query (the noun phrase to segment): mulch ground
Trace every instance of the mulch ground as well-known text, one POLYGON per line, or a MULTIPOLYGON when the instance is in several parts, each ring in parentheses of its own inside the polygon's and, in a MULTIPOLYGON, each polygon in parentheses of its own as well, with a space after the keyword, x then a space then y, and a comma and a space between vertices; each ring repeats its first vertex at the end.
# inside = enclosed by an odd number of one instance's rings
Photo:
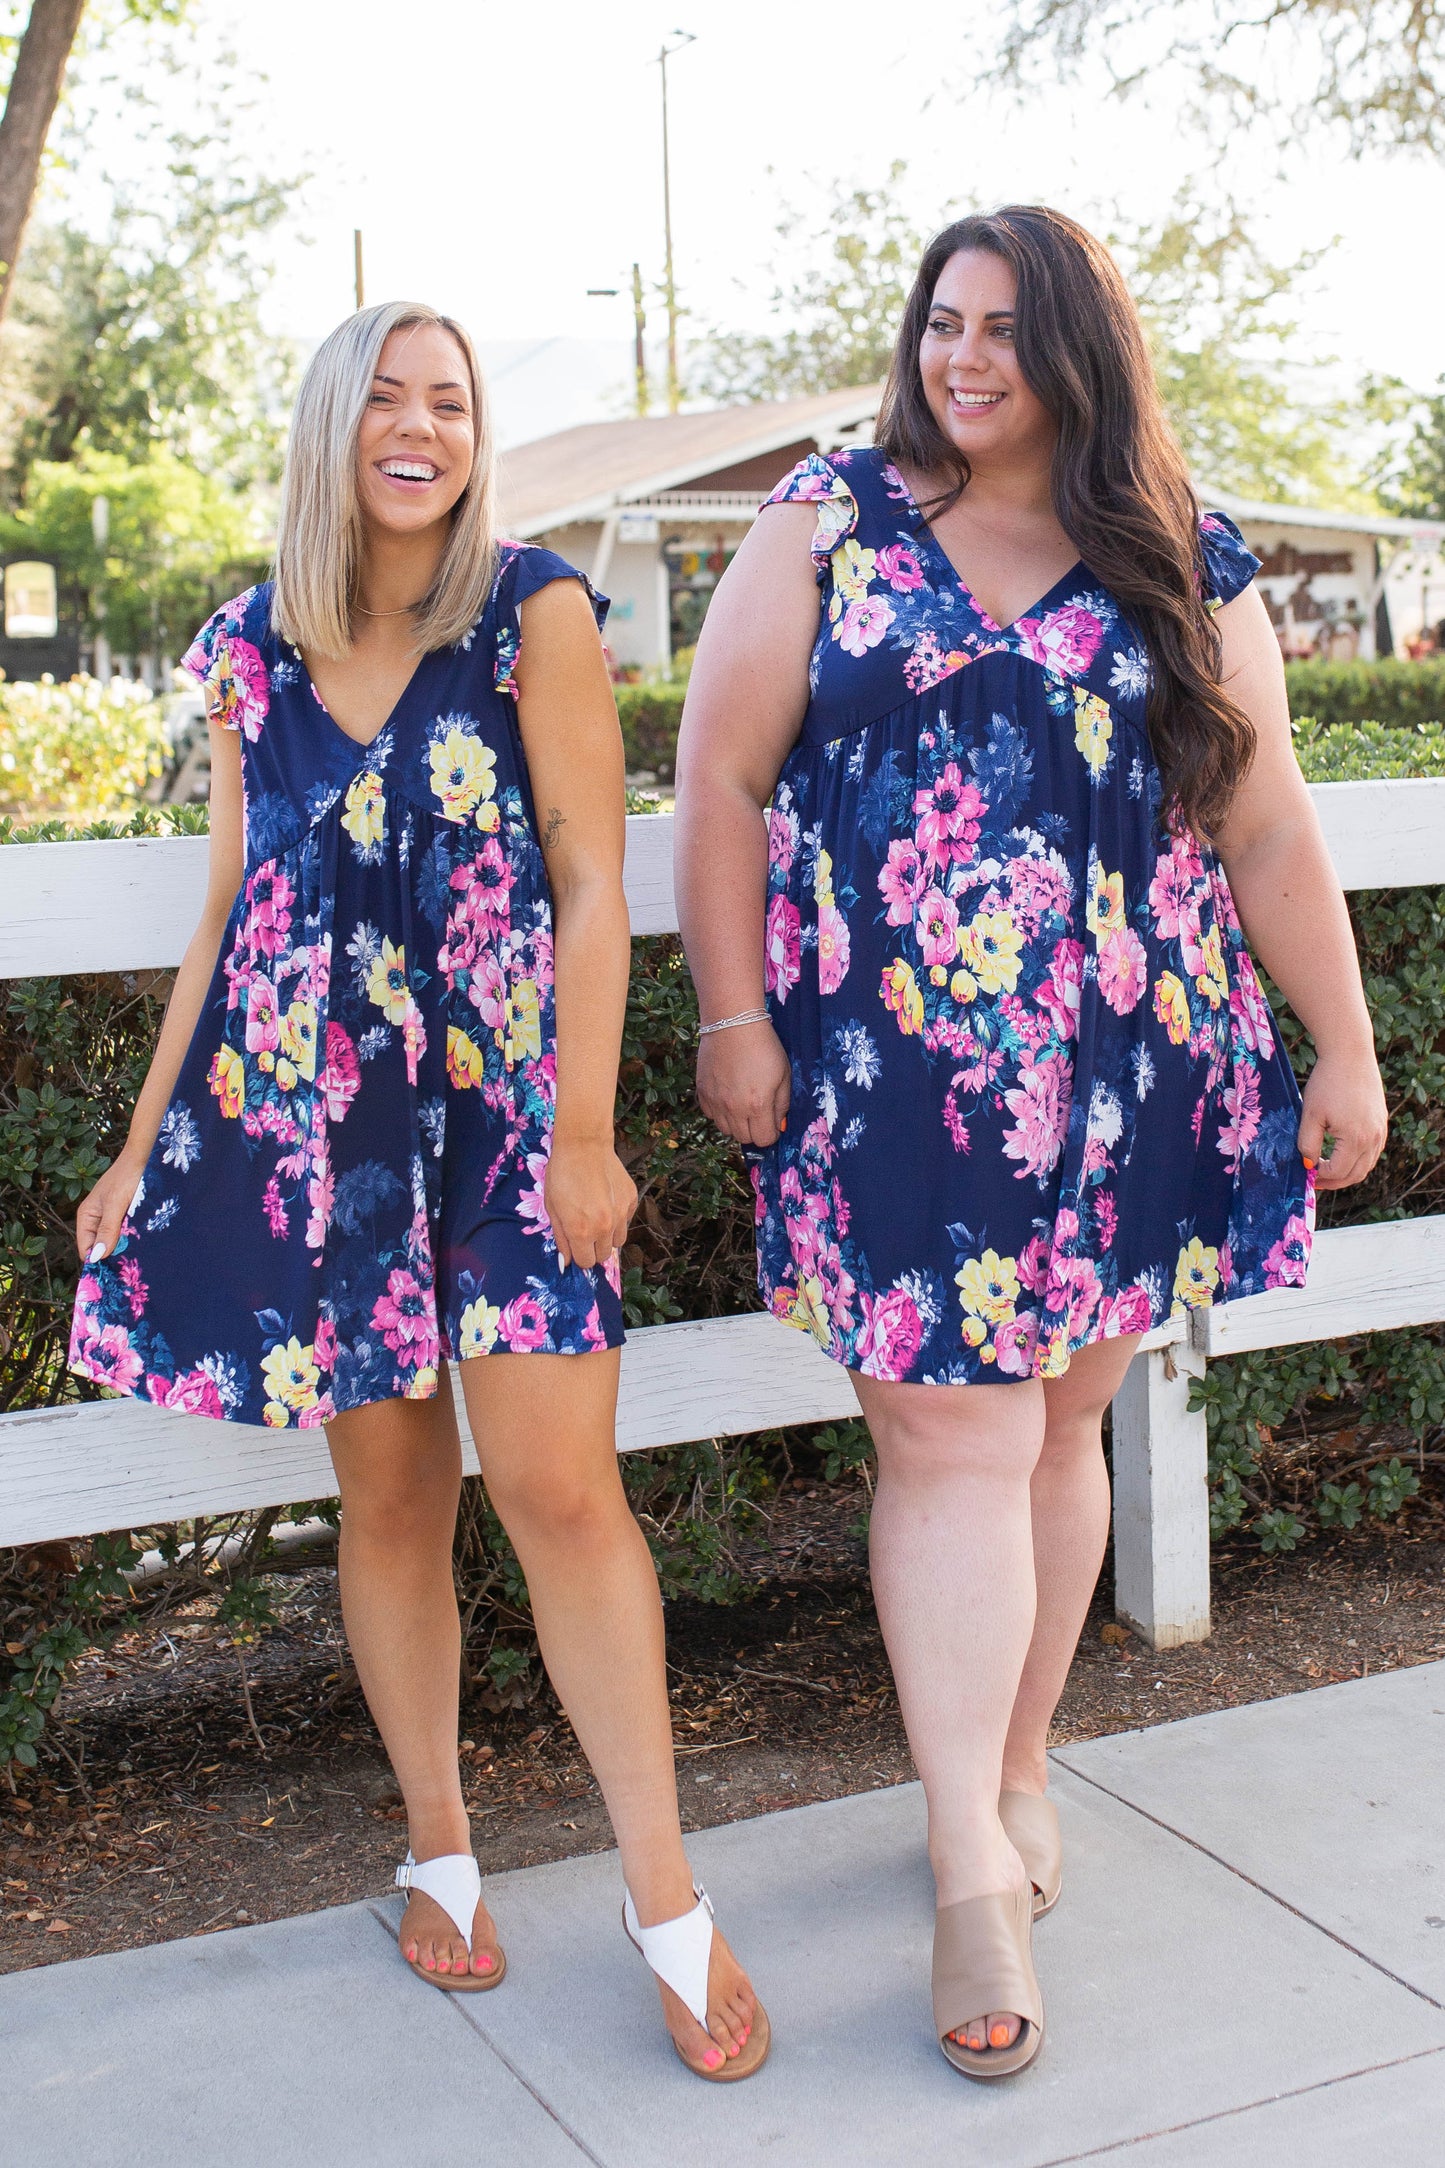
MULTIPOLYGON (((0 1972, 286 1916, 383 1892, 405 1844, 401 1803, 345 1660, 332 1570, 323 1563, 277 1580, 282 1621, 246 1657, 262 1751, 247 1719, 235 1651, 204 1617, 178 1614, 86 1661, 53 1729, 64 1751, 10 1796, 0 1783, 0 1972)), ((689 1829, 909 1780, 912 1771, 867 1586, 856 1489, 801 1482, 778 1498, 745 1602, 724 1608, 677 1600, 668 1606, 669 1654, 684 1822, 689 1829)), ((1207 1643, 1157 1654, 1113 1624, 1107 1572, 1059 1713, 1055 1743, 1063 1744, 1445 1657, 1445 1509, 1422 1499, 1404 1526, 1362 1531, 1276 1558, 1225 1546, 1214 1564, 1214 1633, 1207 1643)), ((464 1712, 463 1776, 484 1873, 605 1849, 611 1840, 600 1801, 565 1720, 547 1698, 499 1717, 464 1712)))

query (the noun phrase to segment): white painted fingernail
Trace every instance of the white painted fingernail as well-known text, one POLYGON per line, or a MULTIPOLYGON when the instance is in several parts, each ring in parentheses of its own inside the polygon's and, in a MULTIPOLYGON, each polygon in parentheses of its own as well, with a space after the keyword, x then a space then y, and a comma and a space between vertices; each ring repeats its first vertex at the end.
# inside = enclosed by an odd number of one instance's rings
POLYGON ((87 1263, 92 1264, 103 1258, 107 1252, 104 1242, 97 1242, 88 1254, 87 1263))

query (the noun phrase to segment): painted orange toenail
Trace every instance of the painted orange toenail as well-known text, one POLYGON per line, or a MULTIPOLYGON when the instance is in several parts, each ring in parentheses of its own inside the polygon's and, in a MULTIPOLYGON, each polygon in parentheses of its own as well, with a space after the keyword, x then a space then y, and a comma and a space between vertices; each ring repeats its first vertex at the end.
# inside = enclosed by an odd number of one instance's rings
POLYGON ((990 2036, 990 2044, 995 2047, 1004 2047, 1010 2044, 1007 2025, 1000 2024, 993 2027, 990 2036))

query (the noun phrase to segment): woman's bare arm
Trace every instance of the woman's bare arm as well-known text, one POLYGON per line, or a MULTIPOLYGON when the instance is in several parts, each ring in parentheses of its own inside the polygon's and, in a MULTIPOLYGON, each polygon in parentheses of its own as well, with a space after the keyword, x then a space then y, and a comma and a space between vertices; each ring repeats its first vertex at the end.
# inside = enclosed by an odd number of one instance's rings
POLYGON ((1250 772, 1237 793, 1218 843, 1221 857, 1250 945, 1315 1041, 1318 1059, 1306 1085, 1299 1139, 1302 1153, 1317 1165, 1320 1188, 1344 1188, 1365 1178, 1378 1158, 1387 1134, 1387 1113, 1349 916, 1292 743, 1285 681, 1278 643, 1262 600, 1252 587, 1219 612, 1225 689, 1255 725, 1259 747, 1250 772), (1326 1132, 1335 1140, 1330 1158, 1320 1161, 1326 1132))
POLYGON ((76 1226, 77 1245, 82 1258, 111 1252, 152 1149, 197 1024, 215 968, 226 923, 240 887, 244 869, 244 817, 239 734, 210 725, 211 768, 208 885, 201 916, 178 970, 152 1060, 133 1113, 125 1146, 79 1207, 76 1226))
MULTIPOLYGON (((807 503, 769 507, 749 532, 715 592, 702 632, 689 684, 678 747, 675 876, 679 923, 704 1022, 762 1007, 768 836, 763 815, 784 761, 796 740, 808 699, 808 668, 819 620, 819 594, 809 547, 816 514, 807 503)), ((746 1144, 769 1145, 785 1123, 791 1087, 788 1059, 769 1023, 712 1033, 700 1042, 697 1091, 703 1109, 723 1130, 746 1144)))
POLYGON ((563 1263, 597 1266, 624 1243, 637 1192, 614 1152, 615 1095, 630 962, 630 932, 624 888, 624 763, 616 709, 590 604, 578 582, 559 579, 524 601, 517 675, 518 716, 554 905, 557 1102, 544 1198, 563 1263))

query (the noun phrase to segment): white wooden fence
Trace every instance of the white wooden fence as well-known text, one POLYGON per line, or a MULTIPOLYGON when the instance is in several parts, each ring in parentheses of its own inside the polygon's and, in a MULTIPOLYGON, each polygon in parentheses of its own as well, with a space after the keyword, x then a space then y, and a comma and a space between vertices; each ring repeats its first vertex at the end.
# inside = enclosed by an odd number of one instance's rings
MULTIPOLYGON (((1445 1318, 1445 1216, 1321 1233, 1307 1290, 1274 1292, 1171 1323, 1148 1335, 1114 1404, 1115 1574, 1118 1612, 1156 1648, 1204 1638, 1210 1629, 1205 1415, 1187 1413, 1188 1385, 1209 1357, 1445 1318)), ((0 1417, 0 1544, 27 1543, 328 1496, 334 1485, 323 1434, 216 1423, 120 1399, 0 1417)), ((205 839, 139 839, 0 847, 0 978, 172 967, 178 962, 204 895, 205 839)), ((803 1422, 858 1414, 849 1374, 826 1358, 807 1336, 762 1313, 634 1331, 623 1353, 619 1451, 803 1422)), ((1346 889, 1445 883, 1445 781, 1387 781, 1316 786, 1313 793, 1337 870, 1346 889)), ((675 931, 669 815, 629 818, 626 881, 634 934, 675 931)), ((466 1465, 477 1465, 458 1394, 466 1465)))

